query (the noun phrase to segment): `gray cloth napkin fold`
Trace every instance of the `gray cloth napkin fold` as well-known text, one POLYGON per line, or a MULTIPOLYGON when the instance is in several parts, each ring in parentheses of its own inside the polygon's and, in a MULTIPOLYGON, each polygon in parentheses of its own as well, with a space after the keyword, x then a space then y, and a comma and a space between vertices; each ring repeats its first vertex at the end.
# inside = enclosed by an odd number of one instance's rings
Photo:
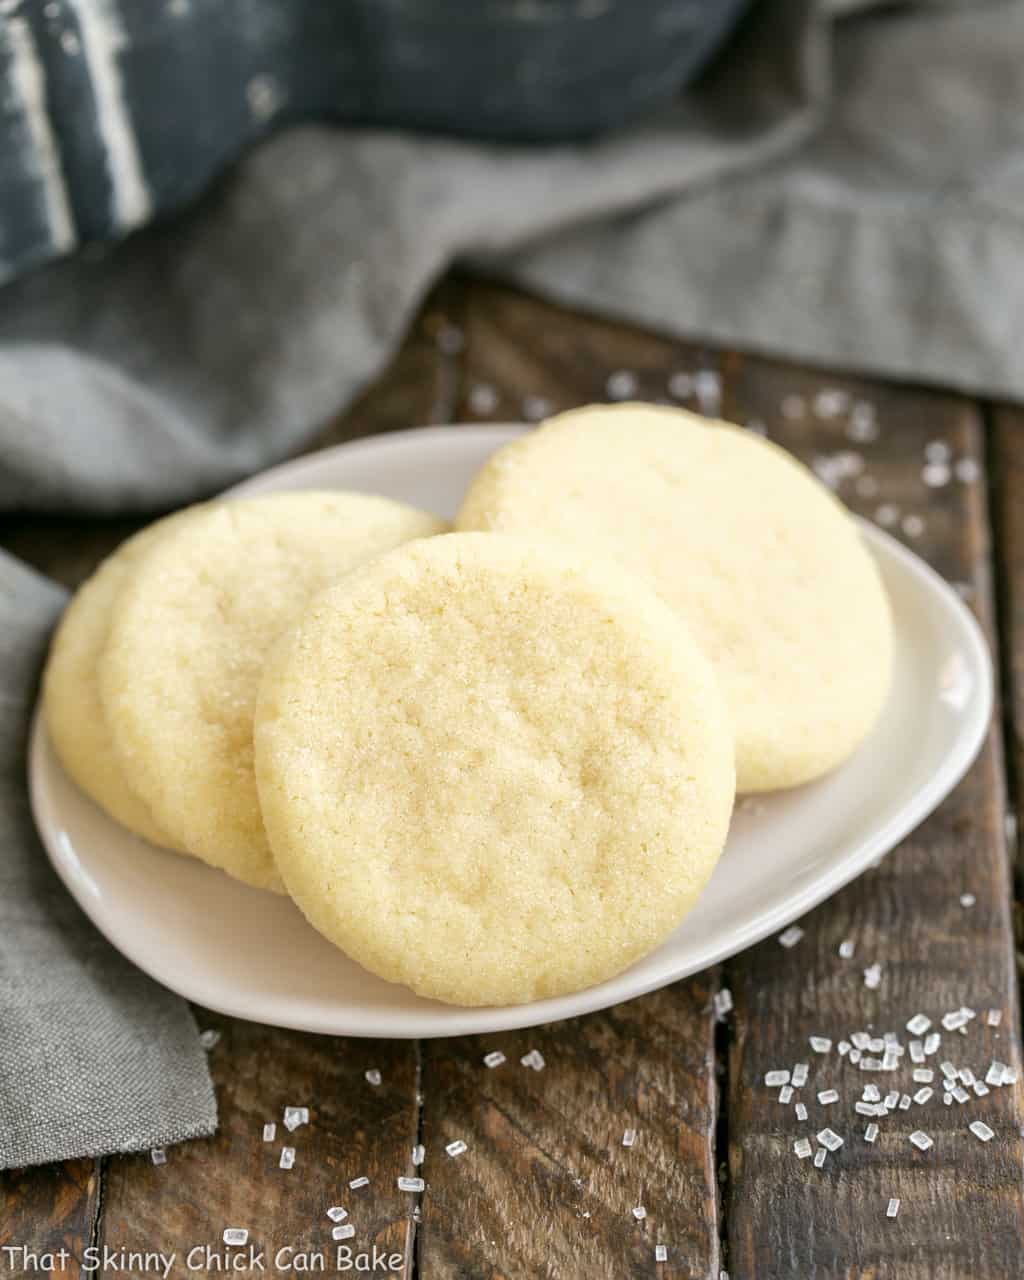
MULTIPOLYGON (((251 153, 192 212, 106 250, 94 249, 0 289, 0 507, 111 512, 152 509, 197 498, 291 452, 384 365, 429 284, 455 259, 469 260, 553 297, 680 333, 1006 397, 1024 397, 1024 371, 1015 340, 1024 325, 1024 181, 1024 5, 1016 1, 887 6, 847 0, 760 0, 715 69, 657 121, 593 144, 531 149, 310 126, 287 131, 251 153)), ((44 583, 6 563, 0 581, 2 738, 0 954, 0 1165, 170 1141, 212 1128, 213 1098, 187 1009, 118 959, 83 921, 46 869, 26 808, 23 753, 30 685, 59 599, 44 583)))
POLYGON ((216 1105, 203 1050, 188 1006, 128 964, 92 927, 56 878, 35 832, 26 795, 25 758, 30 712, 50 630, 63 605, 64 592, 0 552, 0 930, 0 1168, 162 1145, 211 1133, 216 1128, 216 1105))

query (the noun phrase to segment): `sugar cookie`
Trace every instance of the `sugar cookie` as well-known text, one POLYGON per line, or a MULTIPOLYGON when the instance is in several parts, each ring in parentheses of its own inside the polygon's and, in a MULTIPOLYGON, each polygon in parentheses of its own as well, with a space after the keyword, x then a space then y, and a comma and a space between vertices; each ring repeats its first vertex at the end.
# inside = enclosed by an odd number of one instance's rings
POLYGON ((122 771, 161 829, 199 857, 252 885, 281 888, 263 829, 252 767, 252 715, 264 657, 277 635, 295 619, 310 596, 359 564, 412 538, 434 534, 447 526, 434 517, 386 499, 348 493, 306 491, 220 503, 184 523, 153 545, 114 603, 107 645, 99 665, 100 691, 113 745, 122 771))
POLYGON ((732 714, 736 736, 737 781, 740 792, 765 791, 800 784, 826 772, 848 757, 875 723, 888 691, 892 644, 890 612, 878 572, 846 510, 799 462, 774 444, 726 423, 711 423, 680 409, 631 404, 583 409, 559 415, 497 453, 474 479, 456 523, 458 528, 542 534, 612 560, 645 579, 686 622, 714 665, 732 714))
POLYGON ((467 1005, 518 1003, 574 991, 610 978, 662 941, 693 905, 724 846, 734 793, 732 738, 727 711, 709 665, 674 614, 648 589, 609 564, 594 565, 561 547, 493 535, 457 534, 408 545, 364 567, 315 598, 296 628, 276 647, 265 668, 255 727, 257 779, 266 826, 286 888, 315 927, 369 970, 427 996, 467 1005))
POLYGON ((131 791, 115 755, 99 695, 97 665, 108 639, 110 611, 118 594, 150 547, 201 508, 193 507, 159 520, 136 533, 111 554, 78 590, 64 612, 53 639, 43 681, 43 707, 50 741, 64 768, 77 785, 120 824, 153 843, 171 848, 176 843, 158 827, 144 803, 131 791))

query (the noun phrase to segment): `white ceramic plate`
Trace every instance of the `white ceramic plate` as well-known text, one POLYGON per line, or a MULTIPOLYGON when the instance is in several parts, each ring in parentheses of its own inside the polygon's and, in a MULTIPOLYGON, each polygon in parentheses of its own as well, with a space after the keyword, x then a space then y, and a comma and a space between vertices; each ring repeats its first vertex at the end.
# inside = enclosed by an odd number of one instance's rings
MULTIPOLYGON (((97 927, 130 959, 164 985, 203 1005, 242 1018, 318 1032, 364 1036, 429 1037, 514 1028, 582 1014, 650 991, 711 965, 778 930, 850 881, 918 824, 958 782, 980 748, 992 708, 992 674, 987 648, 975 621, 951 589, 925 563, 867 523, 862 533, 883 574, 894 611, 897 641, 894 686, 882 720, 854 758, 825 780, 738 809, 724 854, 697 908, 661 947, 612 981, 574 995, 510 1008, 458 1008, 431 1002, 370 975, 318 936, 289 901, 245 887, 195 861, 153 848, 116 825, 76 789, 57 764, 38 716, 31 745, 30 780, 35 819, 57 872, 97 927)), ((300 488, 344 488, 382 493, 449 516, 455 512, 469 479, 488 456, 521 428, 463 426, 411 431, 357 441, 271 470, 234 491, 249 494, 300 488)))

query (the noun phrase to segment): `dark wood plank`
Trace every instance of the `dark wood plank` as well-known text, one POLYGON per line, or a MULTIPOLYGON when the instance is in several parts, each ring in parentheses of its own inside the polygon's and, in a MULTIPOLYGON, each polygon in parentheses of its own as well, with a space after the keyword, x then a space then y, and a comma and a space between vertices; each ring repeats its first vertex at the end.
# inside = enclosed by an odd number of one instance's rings
POLYGON ((195 1245, 222 1253, 225 1227, 248 1228, 250 1243, 262 1250, 269 1275, 288 1270, 273 1263, 277 1249, 293 1248, 296 1256, 323 1254, 328 1275, 335 1269, 335 1246, 326 1209, 339 1204, 347 1210, 356 1235, 343 1243, 355 1251, 379 1249, 388 1255, 402 1254, 402 1274, 411 1276, 414 1244, 413 1197, 397 1190, 396 1177, 412 1172, 411 1155, 417 1132, 418 1053, 416 1043, 343 1039, 283 1031, 196 1011, 201 1026, 221 1030, 222 1038, 210 1053, 221 1124, 215 1137, 167 1149, 167 1163, 156 1167, 147 1154, 108 1158, 98 1243, 116 1250, 146 1248, 178 1253, 171 1275, 190 1276, 188 1248, 195 1245), (310 1123, 289 1133, 282 1123, 285 1106, 309 1107, 310 1123), (295 1147, 295 1165, 290 1171, 278 1167, 284 1145, 295 1147), (263 1125, 270 1120, 278 1125, 274 1142, 263 1142, 263 1125), (367 1082, 364 1072, 378 1068, 383 1082, 376 1087, 367 1082), (367 1176, 370 1185, 352 1191, 349 1180, 367 1176))
POLYGON ((100 1161, 84 1159, 29 1169, 0 1172, 0 1275, 13 1276, 29 1273, 33 1268, 31 1257, 40 1259, 36 1270, 41 1270, 48 1254, 52 1274, 79 1276, 86 1248, 91 1244, 99 1210, 100 1180, 100 1161))
MULTIPOLYGON (((893 1076, 862 1073, 837 1056, 812 1053, 807 1038, 815 1033, 838 1041, 855 1030, 894 1031, 907 1043, 906 1020, 919 1011, 934 1019, 963 1005, 1003 1011, 998 1030, 974 1021, 965 1037, 943 1031, 942 1049, 927 1065, 946 1059, 984 1073, 992 1057, 1020 1068, 1020 1040, 1013 959, 999 724, 968 778, 930 819, 877 867, 802 921, 807 936, 791 951, 772 940, 736 958, 726 969, 736 1000, 735 1040, 729 1047, 730 1180, 727 1199, 728 1265, 733 1280, 789 1276, 954 1277, 1019 1275, 1024 1223, 1022 1201, 1021 1086, 1005 1087, 967 1104, 944 1107, 940 1097, 884 1120, 875 1146, 862 1138, 868 1119, 852 1112, 865 1082, 914 1093, 908 1068, 893 1076), (766 1070, 810 1062, 811 1076, 801 1095, 810 1113, 804 1124, 762 1084, 766 1070), (821 1171, 794 1157, 792 1141, 829 1125, 846 1138, 821 1171), (984 1119, 997 1133, 986 1145, 966 1130, 973 1119, 984 1119), (875 961, 883 966, 879 990, 866 990, 861 970, 875 961), (935 1139, 932 1150, 918 1153, 907 1139, 919 1127, 935 1139), (819 1105, 815 1091, 833 1085, 842 1095, 836 1106, 819 1105), (836 948, 847 937, 856 943, 855 959, 841 960, 836 948), (885 1217, 891 1195, 903 1201, 896 1221, 885 1217), (974 894, 974 906, 961 906, 961 893, 974 894)), ((864 472, 841 483, 841 495, 856 509, 881 519, 969 598, 994 643, 982 426, 977 410, 956 397, 834 381, 765 362, 731 359, 726 371, 726 416, 762 419, 772 436, 810 462, 850 449, 865 459, 864 472), (821 422, 812 411, 820 389, 835 388, 876 407, 880 433, 873 443, 850 442, 845 413, 821 422), (932 487, 924 484, 925 445, 942 440, 977 476, 932 487)))
MULTIPOLYGON (((1012 811, 1008 834, 1017 865, 1017 902, 1022 902, 1021 883, 1019 816, 1024 798, 1024 408, 999 407, 992 412, 990 462, 996 575, 1000 606, 1000 630, 1004 700, 1004 723, 1010 796, 1012 811)), ((1022 936, 1018 920, 1018 944, 1022 936)))
MULTIPOLYGON (((582 1276, 718 1277, 719 1231, 715 1174, 717 1099, 711 996, 719 977, 715 970, 619 1007, 555 1026, 424 1045, 423 1080, 427 1186, 419 1244, 420 1275, 428 1280, 456 1277, 582 1276), (547 1063, 540 1073, 520 1064, 520 1058, 536 1047, 547 1063), (508 1061, 492 1071, 482 1063, 484 1054, 500 1049, 508 1061), (468 1151, 452 1159, 444 1147, 460 1138, 468 1151), (639 1134, 632 1149, 621 1145, 627 1127, 639 1134), (666 1244, 667 1262, 655 1263, 657 1243, 666 1244), (631 1212, 638 1204, 647 1210, 642 1223, 631 1212)), ((714 381, 716 366, 703 351, 620 326, 580 317, 503 288, 475 283, 466 301, 464 386, 457 414, 459 420, 518 420, 604 398, 611 391, 654 399, 665 397, 672 374, 705 370, 703 384, 714 381)))

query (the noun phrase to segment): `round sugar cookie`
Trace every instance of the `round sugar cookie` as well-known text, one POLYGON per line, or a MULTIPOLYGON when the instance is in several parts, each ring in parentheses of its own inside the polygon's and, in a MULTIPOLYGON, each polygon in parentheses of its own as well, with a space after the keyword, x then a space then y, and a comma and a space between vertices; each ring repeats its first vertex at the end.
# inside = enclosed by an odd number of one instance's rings
POLYGON ((737 787, 740 792, 768 791, 804 783, 830 770, 851 754, 876 721, 888 691, 893 637, 888 602, 876 568, 846 510, 802 464, 776 445, 732 425, 707 421, 680 409, 628 404, 614 407, 597 406, 561 414, 499 451, 474 479, 457 520, 457 528, 540 534, 611 559, 648 582, 686 622, 713 664, 731 710, 736 738, 737 787))
POLYGON ((217 503, 155 543, 115 601, 107 644, 99 665, 101 697, 115 752, 123 773, 163 831, 200 858, 257 887, 281 889, 261 820, 252 763, 252 718, 264 657, 279 633, 294 621, 312 594, 365 561, 408 540, 435 534, 448 526, 435 517, 390 500, 353 493, 308 491, 217 503))
POLYGON ((80 587, 68 605, 55 632, 43 679, 43 707, 49 738, 66 772, 85 793, 122 825, 152 843, 175 848, 175 842, 159 828, 148 809, 128 785, 115 754, 99 694, 97 666, 108 639, 110 612, 121 589, 152 545, 203 508, 193 507, 170 515, 142 529, 117 548, 80 587))
POLYGON ((686 630, 655 594, 611 565, 597 566, 562 548, 492 535, 456 534, 410 545, 379 559, 318 596, 267 662, 255 721, 256 769, 266 828, 287 889, 314 927, 368 969, 425 996, 466 1005, 521 1003, 585 988, 620 972, 664 939, 694 904, 724 845, 735 791, 731 727, 713 673, 686 630))

